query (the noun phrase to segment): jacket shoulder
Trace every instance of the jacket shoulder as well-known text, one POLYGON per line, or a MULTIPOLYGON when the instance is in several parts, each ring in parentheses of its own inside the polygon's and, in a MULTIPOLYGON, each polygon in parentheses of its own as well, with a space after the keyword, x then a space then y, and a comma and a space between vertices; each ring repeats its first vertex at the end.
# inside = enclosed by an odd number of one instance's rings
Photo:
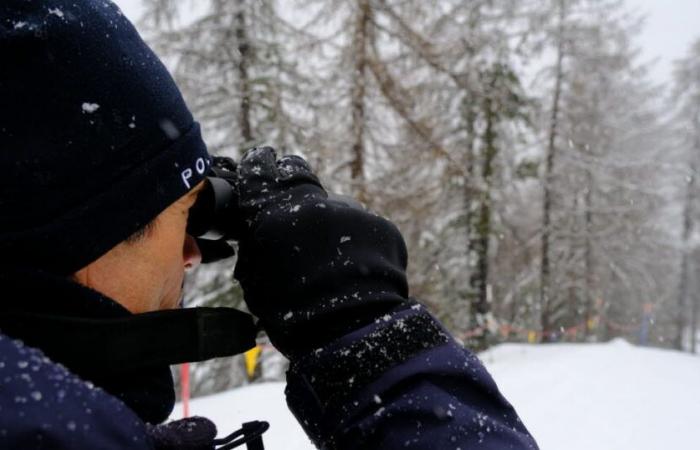
POLYGON ((84 448, 117 449, 127 448, 136 449, 148 449, 152 447, 146 433, 145 424, 120 401, 73 374, 62 366, 51 361, 39 350, 25 345, 21 342, 0 334, 0 448, 15 449, 61 449, 84 448))

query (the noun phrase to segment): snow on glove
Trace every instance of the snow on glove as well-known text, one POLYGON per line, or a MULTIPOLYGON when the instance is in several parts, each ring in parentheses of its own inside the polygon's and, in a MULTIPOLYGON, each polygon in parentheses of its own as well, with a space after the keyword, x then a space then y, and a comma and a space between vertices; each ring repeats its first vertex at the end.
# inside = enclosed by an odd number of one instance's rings
POLYGON ((239 178, 240 210, 245 228, 239 243, 239 254, 234 276, 241 284, 249 310, 258 317, 274 345, 287 356, 299 355, 323 346, 332 340, 371 322, 407 302, 408 290, 405 273, 407 258, 405 243, 397 228, 387 220, 342 201, 330 198, 305 161, 298 156, 287 156, 278 160, 272 147, 250 149, 242 159, 238 168, 239 178))

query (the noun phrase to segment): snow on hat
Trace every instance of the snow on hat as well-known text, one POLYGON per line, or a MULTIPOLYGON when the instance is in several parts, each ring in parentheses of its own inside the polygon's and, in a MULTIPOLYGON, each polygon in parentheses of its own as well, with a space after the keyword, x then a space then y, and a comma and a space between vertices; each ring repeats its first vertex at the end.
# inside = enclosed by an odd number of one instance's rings
POLYGON ((0 5, 0 223, 0 264, 20 265, 69 275, 93 261, 146 224, 203 179, 210 160, 197 123, 193 119, 168 71, 140 37, 133 26, 113 3, 103 0, 1 0, 0 5))

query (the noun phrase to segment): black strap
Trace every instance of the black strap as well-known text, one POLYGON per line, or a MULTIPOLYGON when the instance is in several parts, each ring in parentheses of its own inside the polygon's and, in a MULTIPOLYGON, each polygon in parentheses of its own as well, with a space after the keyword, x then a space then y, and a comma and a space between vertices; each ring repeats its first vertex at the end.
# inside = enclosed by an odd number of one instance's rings
POLYGON ((218 446, 215 450, 229 450, 239 446, 245 443, 248 450, 264 450, 264 447, 261 435, 269 429, 269 423, 264 421, 253 421, 249 422, 243 423, 242 428, 224 438, 214 440, 214 444, 218 446))
POLYGON ((105 319, 93 319, 10 311, 0 312, 0 330, 8 335, 22 336, 27 345, 40 347, 47 355, 69 367, 79 368, 88 364, 92 370, 108 367, 113 373, 149 366, 199 361, 242 353, 254 347, 257 328, 251 315, 232 308, 208 308, 200 307, 138 314, 126 317, 105 319), (26 333, 27 327, 31 327, 33 333, 26 333))

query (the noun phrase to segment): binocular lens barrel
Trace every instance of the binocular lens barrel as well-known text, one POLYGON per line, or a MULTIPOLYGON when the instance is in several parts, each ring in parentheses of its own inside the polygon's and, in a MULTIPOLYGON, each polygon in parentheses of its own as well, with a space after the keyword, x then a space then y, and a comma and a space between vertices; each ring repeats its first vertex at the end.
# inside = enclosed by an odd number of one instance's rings
POLYGON ((196 238, 207 240, 237 240, 239 227, 235 222, 239 218, 237 213, 238 203, 236 165, 231 158, 214 157, 211 173, 207 177, 206 185, 200 192, 196 201, 190 210, 187 227, 187 233, 196 238))

